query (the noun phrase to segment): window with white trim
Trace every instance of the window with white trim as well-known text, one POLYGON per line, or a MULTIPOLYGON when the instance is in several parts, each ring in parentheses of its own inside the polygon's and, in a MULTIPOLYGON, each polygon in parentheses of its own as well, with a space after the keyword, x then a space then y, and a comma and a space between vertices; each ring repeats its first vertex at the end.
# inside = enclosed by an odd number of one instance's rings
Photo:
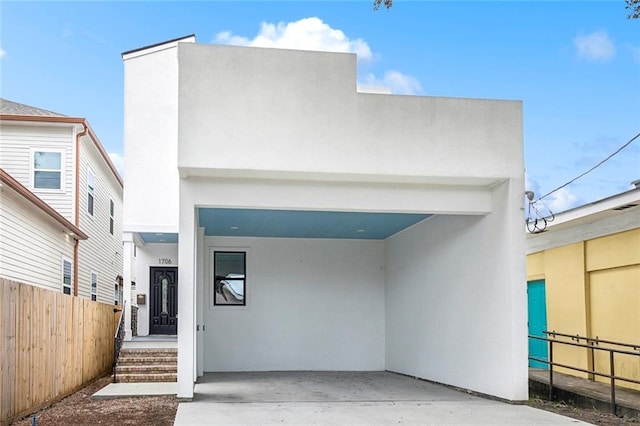
POLYGON ((91 275, 91 298, 92 302, 97 300, 97 286, 98 278, 97 273, 92 272, 91 275))
POLYGON ((62 270, 62 289, 64 294, 71 295, 72 293, 72 262, 68 259, 63 259, 62 270))
POLYGON ((94 215, 95 191, 95 175, 91 169, 87 167, 87 213, 92 216, 94 215))
POLYGON ((32 185, 33 189, 58 190, 62 189, 63 171, 63 156, 61 150, 32 150, 32 185))
POLYGON ((110 201, 110 208, 109 212, 110 216, 109 229, 111 235, 114 235, 114 213, 115 207, 114 202, 111 198, 110 201))

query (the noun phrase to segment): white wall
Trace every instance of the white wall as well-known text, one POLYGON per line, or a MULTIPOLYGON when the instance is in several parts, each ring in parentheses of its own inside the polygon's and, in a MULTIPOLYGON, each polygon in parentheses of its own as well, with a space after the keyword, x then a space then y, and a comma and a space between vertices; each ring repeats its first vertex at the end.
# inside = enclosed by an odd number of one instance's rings
POLYGON ((0 276, 9 279, 42 287, 55 291, 62 292, 63 274, 62 270, 63 266, 62 259, 65 258, 71 262, 73 269, 73 255, 74 239, 66 235, 67 230, 56 221, 5 185, 1 185, 0 193, 0 276))
POLYGON ((385 241, 386 321, 386 369, 513 400, 527 400, 526 283, 524 264, 524 234, 522 230, 522 214, 516 204, 509 206, 507 200, 521 197, 521 182, 517 181, 511 185, 507 182, 494 189, 494 212, 485 216, 435 216, 385 241))
POLYGON ((84 136, 81 142, 78 180, 79 190, 79 228, 88 235, 89 239, 80 242, 79 248, 78 283, 78 293, 80 297, 91 298, 91 273, 96 272, 98 277, 97 300, 107 303, 114 303, 114 287, 117 276, 123 274, 122 213, 123 207, 122 188, 89 136, 84 136), (89 167, 95 175, 94 206, 93 216, 89 215, 87 211, 88 195, 87 186, 87 171, 89 167), (110 234, 110 200, 114 200, 114 233, 110 234))
POLYGON ((178 188, 179 184, 177 164, 178 104, 178 64, 175 43, 155 49, 154 55, 133 53, 125 56, 124 65, 125 86, 124 91, 125 112, 124 123, 124 147, 126 184, 124 190, 125 208, 123 222, 124 231, 157 232, 178 232, 178 188))
POLYGON ((497 178, 522 174, 522 164, 512 160, 522 157, 522 104, 518 101, 365 94, 356 92, 356 56, 349 54, 179 43, 179 166, 183 174, 191 174, 265 172, 338 174, 344 182, 363 175, 374 181, 419 177, 439 182, 446 178, 497 178))
POLYGON ((207 254, 206 289, 204 370, 209 371, 326 370, 384 370, 384 302, 383 245, 380 241, 230 238, 204 237, 207 254), (211 248, 247 250, 247 307, 212 306, 211 248))
MULTIPOLYGON (((146 294, 146 305, 138 305, 138 328, 137 332, 139 336, 144 336, 149 334, 149 306, 150 300, 149 289, 150 267, 161 266, 178 266, 178 244, 154 243, 137 247, 137 254, 134 266, 136 279, 136 294, 146 294), (160 264, 160 259, 169 259, 172 264, 160 264)), ((177 286, 181 286, 180 281, 177 286)))

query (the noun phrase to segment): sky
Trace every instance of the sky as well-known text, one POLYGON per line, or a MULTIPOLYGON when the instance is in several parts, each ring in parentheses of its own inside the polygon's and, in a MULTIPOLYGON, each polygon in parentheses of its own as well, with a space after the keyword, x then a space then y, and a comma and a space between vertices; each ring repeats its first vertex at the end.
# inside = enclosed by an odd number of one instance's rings
MULTIPOLYGON (((520 100, 523 104, 526 189, 534 192, 536 199, 561 186, 597 164, 640 133, 640 20, 629 20, 624 0, 590 1, 395 1, 391 10, 373 10, 371 1, 292 1, 288 2, 156 1, 106 1, 40 2, 1 0, 0 5, 0 97, 66 115, 86 118, 119 170, 123 170, 123 73, 122 52, 195 33, 198 43, 230 44, 350 52, 358 54, 358 85, 384 86, 397 95, 409 95, 520 100)), ((550 211, 559 212, 629 190, 631 182, 640 178, 640 137, 605 163, 577 181, 543 198, 550 211)))

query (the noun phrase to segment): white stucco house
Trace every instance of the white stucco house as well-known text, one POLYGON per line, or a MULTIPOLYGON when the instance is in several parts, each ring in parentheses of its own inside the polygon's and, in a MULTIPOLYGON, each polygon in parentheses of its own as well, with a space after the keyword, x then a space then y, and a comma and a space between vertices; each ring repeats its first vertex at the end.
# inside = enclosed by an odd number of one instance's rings
POLYGON ((0 168, 2 172, 2 199, 0 205, 0 257, 0 277, 39 286, 69 294, 107 303, 121 302, 123 257, 122 234, 122 212, 123 182, 86 118, 72 117, 0 98, 0 168))
POLYGON ((356 84, 356 56, 349 54, 199 44, 190 36, 124 52, 125 121, 124 264, 125 297, 146 303, 138 306, 138 335, 178 333, 178 398, 192 398, 196 381, 204 372, 296 370, 388 370, 511 400, 528 399, 524 218, 522 208, 524 189, 522 106, 520 101, 389 95, 358 92, 356 84), (136 282, 134 295, 129 283, 136 282))

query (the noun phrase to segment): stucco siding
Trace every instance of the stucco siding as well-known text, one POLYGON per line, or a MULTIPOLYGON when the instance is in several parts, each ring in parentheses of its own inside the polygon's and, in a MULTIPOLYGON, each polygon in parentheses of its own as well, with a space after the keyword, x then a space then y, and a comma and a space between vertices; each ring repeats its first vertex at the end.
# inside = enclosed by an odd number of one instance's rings
POLYGON ((0 168, 2 168, 19 182, 56 210, 69 221, 73 222, 73 174, 74 166, 73 162, 74 156, 74 126, 69 124, 61 125, 40 125, 32 123, 25 125, 19 125, 3 122, 0 128, 0 168), (61 186, 61 190, 41 190, 33 187, 32 164, 32 151, 37 149, 50 150, 61 150, 63 154, 61 186))
POLYGON ((122 212, 122 189, 93 143, 88 137, 84 137, 81 143, 79 173, 79 228, 89 235, 89 239, 80 243, 79 254, 78 296, 91 298, 91 272, 98 274, 97 300, 109 303, 114 303, 114 286, 117 275, 122 275, 123 261, 122 228, 121 224, 122 212), (94 216, 89 215, 87 211, 88 196, 87 183, 87 171, 89 167, 95 176, 94 205, 94 216), (110 200, 114 200, 114 233, 110 234, 110 200))
POLYGON ((0 205, 0 277, 34 285, 56 291, 62 291, 62 263, 63 257, 73 263, 73 254, 74 240, 66 234, 65 229, 10 189, 3 187, 0 191, 2 201, 0 205))
POLYGON ((204 336, 205 348, 204 371, 334 370, 384 370, 384 296, 383 241, 253 238, 204 238, 204 264, 204 320, 207 326, 204 336), (214 250, 246 251, 246 307, 213 306, 212 261, 214 250))
POLYGON ((125 231, 177 232, 178 220, 178 186, 179 178, 177 164, 178 104, 178 68, 176 47, 124 61, 125 90, 124 145, 125 165, 125 175, 129 184, 125 185, 124 192, 125 208, 123 222, 125 231), (139 211, 145 211, 144 217, 139 215, 139 211))
POLYGON ((179 126, 178 165, 186 173, 205 173, 209 169, 232 170, 254 170, 374 176, 378 179, 389 177, 429 177, 435 179, 462 177, 489 178, 519 176, 522 172, 522 164, 512 159, 522 157, 522 104, 518 101, 490 100, 360 94, 356 92, 356 55, 272 49, 251 49, 240 47, 187 44, 179 44, 179 126))
POLYGON ((508 189, 512 198, 521 194, 518 182, 510 187, 507 183, 496 189, 494 212, 485 216, 437 215, 385 240, 386 336, 386 369, 512 400, 527 400, 526 331, 526 288, 524 284, 524 259, 521 255, 524 244, 524 235, 511 233, 512 225, 522 219, 518 209, 502 198, 508 189))

